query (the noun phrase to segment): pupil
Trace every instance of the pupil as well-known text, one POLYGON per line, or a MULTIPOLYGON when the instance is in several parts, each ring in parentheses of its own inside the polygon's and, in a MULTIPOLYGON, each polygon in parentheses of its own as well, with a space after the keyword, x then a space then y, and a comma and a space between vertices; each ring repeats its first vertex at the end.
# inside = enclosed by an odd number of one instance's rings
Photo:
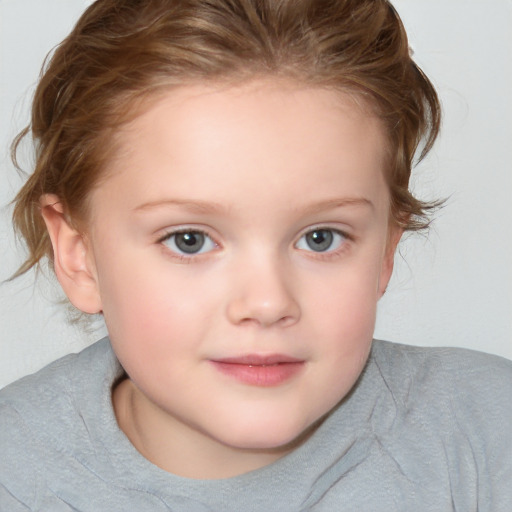
POLYGON ((191 254, 198 252, 203 247, 204 243, 204 235, 198 232, 188 232, 184 233, 177 233, 175 241, 176 245, 181 251, 186 253, 191 254))
POLYGON ((308 245, 311 249, 315 251, 320 252, 327 250, 331 246, 333 239, 333 235, 331 231, 327 230, 318 230, 310 233, 306 235, 306 240, 308 245))

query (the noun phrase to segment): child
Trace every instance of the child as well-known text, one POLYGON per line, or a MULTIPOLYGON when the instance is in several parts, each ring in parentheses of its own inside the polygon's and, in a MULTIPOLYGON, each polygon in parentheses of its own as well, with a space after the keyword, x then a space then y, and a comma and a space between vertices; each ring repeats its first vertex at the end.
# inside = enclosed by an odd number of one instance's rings
POLYGON ((511 363, 499 358, 461 350, 417 348, 372 340, 377 304, 392 274, 394 252, 403 231, 425 228, 432 205, 421 202, 407 190, 414 153, 423 139, 423 155, 431 148, 439 128, 439 104, 432 85, 410 58, 405 33, 394 8, 385 0, 100 0, 92 4, 53 56, 36 90, 31 127, 37 146, 36 169, 17 197, 14 220, 30 251, 21 274, 48 257, 68 298, 84 314, 103 314, 109 336, 79 354, 68 356, 4 389, 0 396, 0 510, 160 511, 447 510, 503 511, 512 509, 511 363))

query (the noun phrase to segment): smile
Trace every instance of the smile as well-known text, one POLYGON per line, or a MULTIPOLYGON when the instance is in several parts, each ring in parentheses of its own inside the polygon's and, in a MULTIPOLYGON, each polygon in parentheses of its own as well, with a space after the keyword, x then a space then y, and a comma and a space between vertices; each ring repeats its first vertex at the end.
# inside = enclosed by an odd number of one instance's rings
POLYGON ((299 373, 304 367, 305 361, 283 355, 272 355, 268 356, 252 355, 247 355, 234 358, 225 358, 211 361, 214 367, 223 374, 245 384, 263 387, 271 387, 280 385, 287 381, 299 373))

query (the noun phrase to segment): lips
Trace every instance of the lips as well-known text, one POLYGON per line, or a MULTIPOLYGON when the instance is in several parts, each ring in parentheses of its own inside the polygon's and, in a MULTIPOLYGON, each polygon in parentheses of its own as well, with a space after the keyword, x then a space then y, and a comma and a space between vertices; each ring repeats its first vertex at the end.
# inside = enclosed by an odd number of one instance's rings
POLYGON ((282 384, 298 374, 304 367, 304 361, 290 356, 280 354, 264 355, 250 354, 237 357, 217 359, 210 361, 216 369, 225 375, 245 384, 254 386, 267 387, 277 386, 282 384))

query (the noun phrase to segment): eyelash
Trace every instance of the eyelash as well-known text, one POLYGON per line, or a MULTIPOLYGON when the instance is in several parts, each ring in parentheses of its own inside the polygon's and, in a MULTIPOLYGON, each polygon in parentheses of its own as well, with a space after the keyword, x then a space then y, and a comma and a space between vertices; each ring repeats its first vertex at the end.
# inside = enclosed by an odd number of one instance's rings
MULTIPOLYGON (((220 245, 204 230, 197 228, 180 228, 175 230, 171 230, 166 233, 157 240, 157 243, 163 246, 167 253, 171 255, 174 258, 186 263, 190 263, 194 259, 210 252, 214 249, 202 252, 186 254, 177 250, 171 249, 173 248, 164 245, 166 244, 164 243, 181 234, 199 234, 210 240, 215 249, 220 245)), ((176 242, 173 243, 177 248, 176 242)))
POLYGON ((350 243, 354 241, 354 237, 346 232, 330 226, 320 225, 310 227, 303 231, 298 240, 293 246, 303 251, 310 257, 325 261, 335 259, 347 251, 350 247, 350 243), (328 249, 324 251, 318 251, 303 249, 297 247, 300 241, 310 233, 325 231, 333 233, 342 238, 339 247, 334 249, 328 249))
MULTIPOLYGON (((158 239, 157 243, 163 245, 167 253, 174 258, 184 262, 190 263, 196 258, 209 253, 220 246, 206 231, 198 228, 181 228, 174 230, 170 230, 158 239), (203 236, 210 241, 213 247, 203 252, 192 253, 186 254, 179 249, 174 240, 175 250, 168 246, 164 243, 181 234, 194 234, 203 236)), ((295 243, 294 247, 306 253, 309 253, 311 257, 322 260, 327 260, 335 258, 345 252, 348 248, 348 243, 353 241, 354 237, 343 231, 332 227, 319 225, 309 228, 303 232, 295 243), (309 234, 321 231, 325 231, 341 237, 343 239, 338 248, 332 250, 318 251, 305 249, 301 249, 298 245, 301 240, 309 234)))

